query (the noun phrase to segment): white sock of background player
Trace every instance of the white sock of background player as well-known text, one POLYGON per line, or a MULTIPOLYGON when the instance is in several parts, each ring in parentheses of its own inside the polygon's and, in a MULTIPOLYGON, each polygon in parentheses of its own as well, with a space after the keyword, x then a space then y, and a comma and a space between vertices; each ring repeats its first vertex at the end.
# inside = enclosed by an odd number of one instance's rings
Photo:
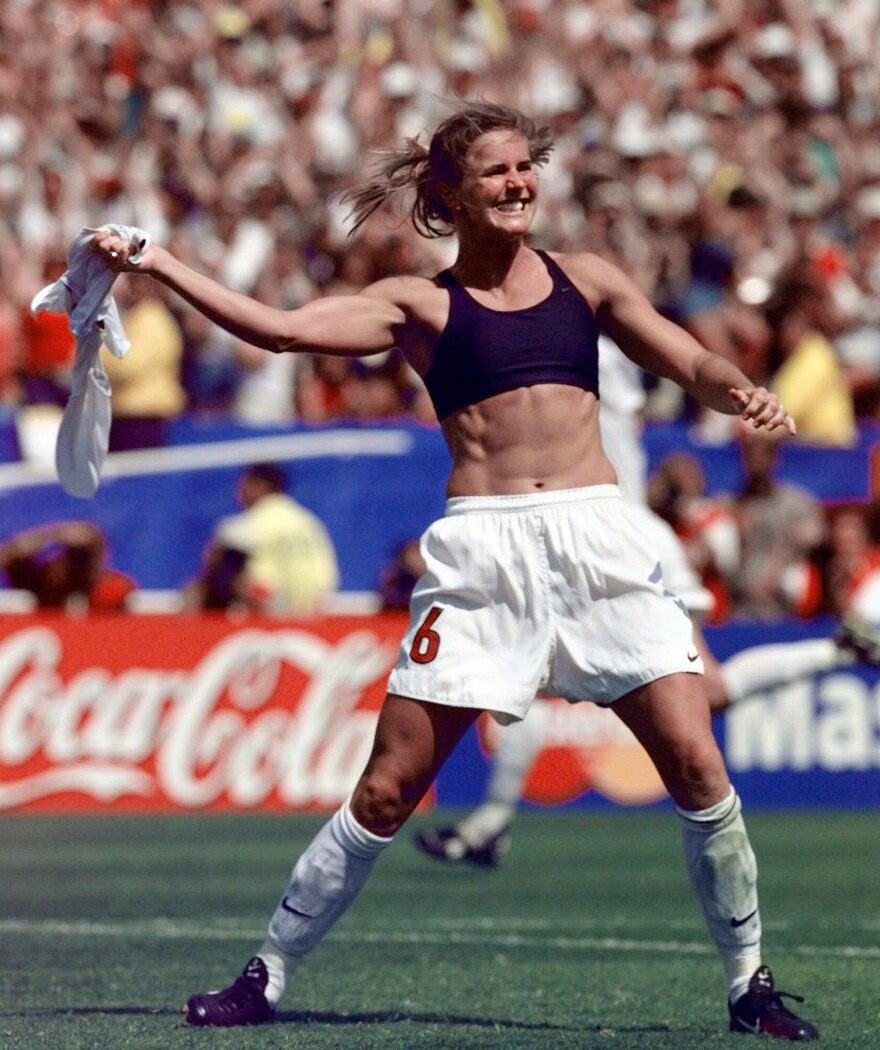
POLYGON ((497 750, 493 758, 485 801, 456 826, 456 831, 469 846, 478 847, 503 832, 515 818, 517 806, 524 792, 525 780, 532 765, 544 746, 551 708, 547 701, 535 698, 525 719, 505 727, 501 732, 497 750))
POLYGON ((720 669, 728 704, 733 705, 755 693, 770 689, 797 679, 814 675, 854 661, 854 657, 840 649, 832 639, 813 639, 802 641, 761 645, 743 650, 722 663, 720 669))

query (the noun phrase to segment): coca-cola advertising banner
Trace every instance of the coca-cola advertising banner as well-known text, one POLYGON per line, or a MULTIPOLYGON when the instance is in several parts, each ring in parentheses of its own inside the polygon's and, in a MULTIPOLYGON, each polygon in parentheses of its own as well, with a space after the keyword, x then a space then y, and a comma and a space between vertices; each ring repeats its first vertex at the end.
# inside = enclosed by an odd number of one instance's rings
POLYGON ((0 620, 0 810, 84 810, 152 811, 265 808, 306 811, 333 809, 348 796, 368 756, 386 683, 407 620, 400 614, 301 621, 231 620, 223 616, 3 616, 0 620))
MULTIPOLYGON (((44 614, 0 617, 0 812, 85 810, 136 811, 267 809, 308 812, 333 810, 349 795, 368 757, 386 685, 407 620, 406 614, 385 612, 377 615, 288 621, 176 615, 149 616, 44 614)), ((591 790, 623 805, 655 802, 666 794, 651 762, 627 730, 608 709, 553 701, 546 722, 546 743, 529 776, 523 801, 554 805, 575 801, 591 790)), ((484 715, 424 803, 430 806, 447 791, 452 798, 465 791, 469 804, 480 800, 500 727, 484 715)))

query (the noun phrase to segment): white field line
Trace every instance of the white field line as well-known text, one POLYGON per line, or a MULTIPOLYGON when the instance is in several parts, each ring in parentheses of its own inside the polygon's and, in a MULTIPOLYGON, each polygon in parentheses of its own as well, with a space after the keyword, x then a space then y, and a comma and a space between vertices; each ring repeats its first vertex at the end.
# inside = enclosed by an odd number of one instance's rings
MULTIPOLYGON (((489 943, 498 948, 536 948, 578 952, 604 951, 625 954, 714 955, 716 950, 707 940, 698 942, 612 937, 569 936, 505 933, 497 928, 466 932, 459 930, 363 931, 340 931, 329 934, 328 940, 341 943, 485 946, 489 943)), ((162 919, 144 921, 128 920, 93 921, 89 920, 28 920, 0 919, 0 934, 47 937, 129 938, 184 941, 189 940, 260 941, 266 928, 231 922, 211 925, 162 919)), ((880 946, 834 945, 800 945, 786 950, 790 954, 825 958, 880 959, 880 946)))

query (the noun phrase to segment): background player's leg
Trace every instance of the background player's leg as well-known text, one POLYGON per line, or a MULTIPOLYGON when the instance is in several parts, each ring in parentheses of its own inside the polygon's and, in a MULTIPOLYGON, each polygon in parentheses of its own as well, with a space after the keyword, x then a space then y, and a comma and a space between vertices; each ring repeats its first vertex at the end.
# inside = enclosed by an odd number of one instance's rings
POLYGON ((415 837, 416 845, 428 855, 446 861, 466 861, 483 866, 494 866, 500 863, 510 848, 509 828, 515 818, 529 771, 544 745, 551 706, 546 700, 535 699, 524 720, 508 725, 500 732, 498 746, 492 760, 485 800, 456 825, 421 831, 415 837))

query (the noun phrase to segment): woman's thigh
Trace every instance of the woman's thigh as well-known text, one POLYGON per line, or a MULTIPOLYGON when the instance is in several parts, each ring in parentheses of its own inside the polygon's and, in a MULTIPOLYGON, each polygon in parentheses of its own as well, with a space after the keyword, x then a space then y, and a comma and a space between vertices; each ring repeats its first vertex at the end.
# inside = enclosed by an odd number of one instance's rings
POLYGON ((433 782, 446 760, 481 712, 476 709, 451 707, 389 694, 386 698, 378 721, 372 752, 353 794, 351 806, 355 817, 369 830, 380 835, 392 835, 410 815, 433 782))
POLYGON ((613 704, 612 708, 633 733, 648 753, 672 798, 682 809, 697 810, 708 808, 728 797, 730 784, 724 761, 712 731, 711 716, 702 677, 695 674, 672 674, 658 679, 631 692, 613 704))

